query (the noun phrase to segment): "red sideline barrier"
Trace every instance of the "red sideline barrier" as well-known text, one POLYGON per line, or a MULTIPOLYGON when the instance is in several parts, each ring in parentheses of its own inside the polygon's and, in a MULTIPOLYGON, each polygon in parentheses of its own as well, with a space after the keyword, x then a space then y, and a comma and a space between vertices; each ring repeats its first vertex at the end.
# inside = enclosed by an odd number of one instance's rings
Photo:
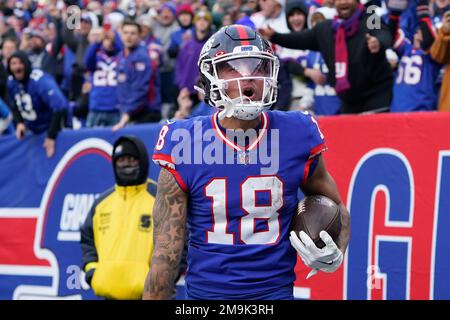
MULTIPOLYGON (((415 299, 428 299, 433 296, 430 288, 432 284, 431 269, 434 254, 432 246, 435 235, 433 229, 437 184, 439 180, 437 176, 440 152, 450 149, 450 113, 416 113, 414 114, 387 114, 352 116, 324 117, 318 120, 329 148, 325 155, 327 166, 338 186, 343 201, 349 207, 350 196, 354 197, 358 190, 350 191, 352 176, 364 157, 372 152, 383 152, 382 148, 399 155, 403 155, 411 167, 413 179, 413 198, 414 202, 412 210, 413 218, 411 227, 386 226, 386 198, 383 192, 377 192, 374 204, 372 248, 375 248, 375 236, 387 236, 412 237, 411 270, 407 271, 406 298, 415 299)), ((345 274, 344 269, 349 270, 348 266, 341 267, 338 272, 331 274, 321 273, 306 281, 307 271, 299 259, 297 266, 297 277, 296 286, 301 287, 300 294, 309 295, 313 299, 330 299, 355 298, 356 287, 348 282, 352 275, 351 271, 345 274)), ((372 279, 374 289, 367 292, 371 299, 380 299, 389 294, 402 294, 402 287, 386 286, 385 279, 372 279)), ((351 249, 353 253, 352 258, 358 255, 357 251, 367 249, 355 243, 351 249)), ((351 237, 371 230, 354 230, 357 226, 352 224, 353 230, 351 237)), ((374 262, 375 253, 372 249, 368 257, 374 262)), ((351 211, 351 216, 365 213, 351 211)), ((385 179, 398 179, 395 174, 385 179)))

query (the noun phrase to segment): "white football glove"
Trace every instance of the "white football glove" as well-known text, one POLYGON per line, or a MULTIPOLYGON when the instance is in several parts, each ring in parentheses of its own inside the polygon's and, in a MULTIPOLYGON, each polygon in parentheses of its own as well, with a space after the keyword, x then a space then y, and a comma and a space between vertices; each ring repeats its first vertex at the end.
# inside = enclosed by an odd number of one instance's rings
POLYGON ((343 261, 343 254, 331 237, 327 232, 322 230, 319 235, 323 242, 325 243, 325 247, 321 248, 321 249, 316 246, 311 238, 303 231, 299 232, 300 240, 294 231, 291 231, 290 238, 291 245, 295 248, 305 265, 312 268, 311 272, 307 275, 306 279, 308 279, 317 273, 319 270, 328 273, 336 271, 343 261))

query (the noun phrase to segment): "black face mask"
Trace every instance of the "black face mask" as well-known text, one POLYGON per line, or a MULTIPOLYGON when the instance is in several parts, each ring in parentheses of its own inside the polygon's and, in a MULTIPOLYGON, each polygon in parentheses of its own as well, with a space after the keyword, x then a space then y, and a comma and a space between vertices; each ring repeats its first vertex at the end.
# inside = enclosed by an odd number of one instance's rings
POLYGON ((128 165, 126 166, 116 166, 116 173, 118 178, 121 182, 121 184, 126 185, 124 186, 131 185, 135 185, 140 174, 140 168, 139 164, 135 166, 128 165))

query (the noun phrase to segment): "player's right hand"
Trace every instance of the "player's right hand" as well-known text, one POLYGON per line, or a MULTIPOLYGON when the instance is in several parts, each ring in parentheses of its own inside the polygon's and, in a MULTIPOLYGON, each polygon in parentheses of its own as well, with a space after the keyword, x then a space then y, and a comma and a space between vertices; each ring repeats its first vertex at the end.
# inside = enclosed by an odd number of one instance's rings
POLYGON ((311 272, 307 275, 306 279, 310 278, 319 271, 328 272, 326 273, 337 271, 343 260, 343 254, 331 237, 326 231, 321 231, 319 235, 322 240, 325 244, 325 247, 319 248, 315 245, 312 239, 303 231, 299 232, 300 239, 294 231, 291 231, 290 238, 291 245, 295 248, 305 265, 312 268, 311 272))

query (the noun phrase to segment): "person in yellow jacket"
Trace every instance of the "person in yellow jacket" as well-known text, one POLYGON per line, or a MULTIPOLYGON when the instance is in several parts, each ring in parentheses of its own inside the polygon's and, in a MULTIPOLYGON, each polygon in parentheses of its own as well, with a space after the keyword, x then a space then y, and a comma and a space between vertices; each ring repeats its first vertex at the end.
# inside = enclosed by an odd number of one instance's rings
POLYGON ((144 282, 150 266, 153 249, 153 226, 152 215, 156 186, 148 181, 149 159, 146 148, 142 141, 134 137, 125 136, 119 138, 114 144, 112 158, 116 185, 96 199, 81 229, 81 243, 83 268, 86 274, 86 280, 91 286, 96 295, 109 299, 140 299, 144 288, 144 282))

